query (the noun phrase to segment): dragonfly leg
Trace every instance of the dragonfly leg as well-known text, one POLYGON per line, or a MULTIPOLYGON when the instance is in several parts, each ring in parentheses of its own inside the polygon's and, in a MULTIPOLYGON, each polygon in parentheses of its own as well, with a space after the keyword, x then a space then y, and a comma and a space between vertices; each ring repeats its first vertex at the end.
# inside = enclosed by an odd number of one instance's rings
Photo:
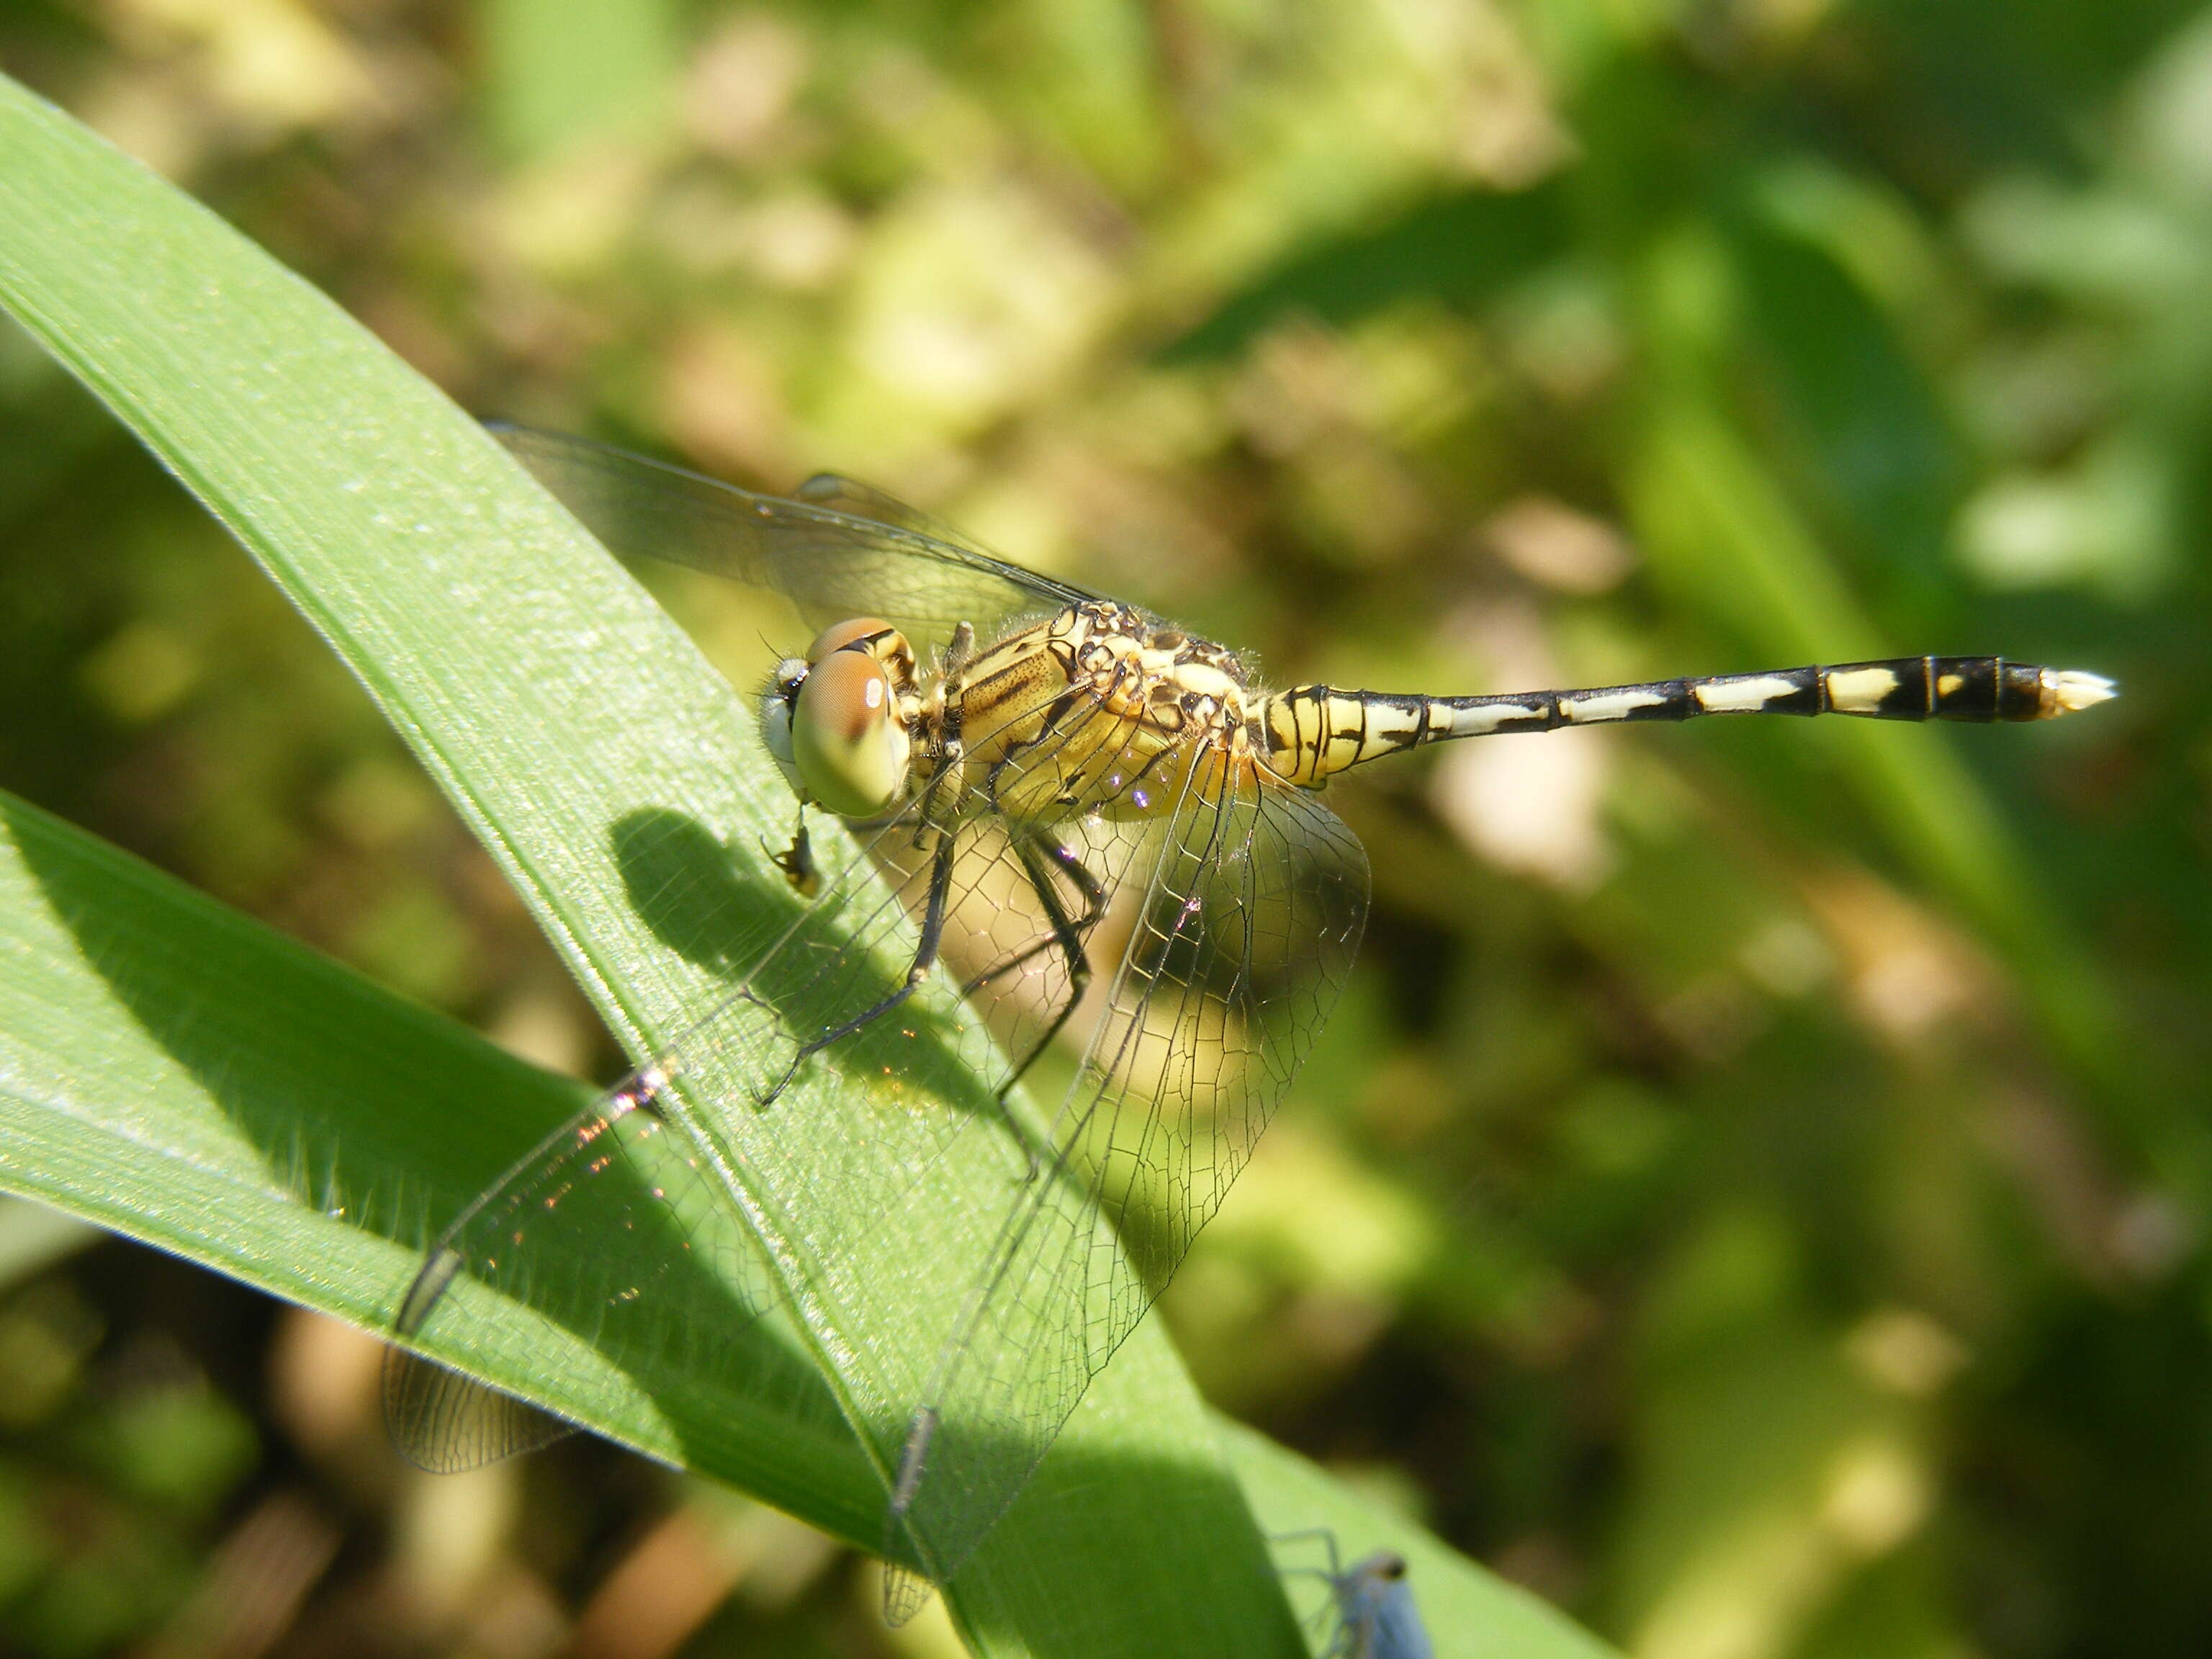
MULTIPOLYGON (((1026 833, 1015 837, 1013 846, 1047 917, 1051 933, 974 977, 962 989, 966 997, 1050 951, 1059 951, 1067 965, 1068 984, 1052 1018, 1019 1058, 996 1093, 1002 1109, 1015 1086, 1072 1017, 1091 980, 1091 969, 1084 947, 1088 933, 1103 914, 1105 900, 1104 886, 1073 851, 1054 839, 1026 833), (1047 860, 1071 882, 1085 901, 1081 913, 1071 917, 1057 890, 1047 860)), ((1028 1150, 1031 1177, 1039 1167, 1039 1152, 1017 1127, 1018 1137, 1028 1150)))
POLYGON ((950 833, 943 811, 948 792, 957 796, 957 781, 962 761, 962 750, 957 733, 957 715, 948 715, 948 732, 943 754, 918 793, 918 808, 914 814, 915 829, 912 844, 917 850, 923 846, 933 831, 941 836, 950 833))
POLYGON ((756 1102, 763 1109, 773 1105, 808 1058, 874 1022, 908 1000, 933 967, 939 951, 953 868, 956 836, 941 832, 933 854, 929 884, 916 953, 902 983, 891 994, 851 1018, 823 1030, 800 1046, 777 1083, 756 1102))
POLYGON ((940 674, 948 675, 963 667, 975 653, 975 630, 972 622, 962 621, 956 624, 944 648, 940 663, 940 674))

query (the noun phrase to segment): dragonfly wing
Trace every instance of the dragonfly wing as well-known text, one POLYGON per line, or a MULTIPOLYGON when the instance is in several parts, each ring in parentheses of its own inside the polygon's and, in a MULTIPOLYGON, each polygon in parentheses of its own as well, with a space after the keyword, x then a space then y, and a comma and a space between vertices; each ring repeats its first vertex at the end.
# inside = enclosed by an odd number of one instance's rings
POLYGON ((787 595, 817 629, 857 616, 880 616, 902 628, 925 658, 940 651, 957 623, 969 621, 987 639, 1008 620, 1048 614, 1093 596, 1079 588, 1025 570, 967 544, 937 522, 877 491, 833 477, 809 483, 821 499, 787 500, 747 491, 698 473, 571 435, 495 423, 493 434, 609 549, 624 557, 648 557, 680 564, 787 595))
POLYGON ((809 477, 793 492, 794 501, 918 533, 997 563, 1004 562, 944 520, 876 487, 842 475, 825 472, 809 477))
POLYGON ((1328 1014, 1348 972, 1367 911, 1367 860, 1356 838, 1315 793, 1270 784, 1237 788, 1213 800, 1189 793, 1147 844, 1144 898, 1085 1060, 1054 1129, 1054 1158, 1010 1217, 921 1404, 894 1496, 894 1521, 935 1575, 953 1573, 1029 1478, 1088 1385, 1141 1317, 1222 1200, 1328 1014))
POLYGON ((383 1364, 382 1387, 385 1419, 392 1443, 410 1463, 431 1474, 457 1474, 544 1448, 573 1433, 575 1426, 523 1401, 403 1349, 387 1349, 383 1364))
MULTIPOLYGON (((658 1112, 643 1105, 651 1091, 632 1080, 556 1131, 463 1211, 432 1247, 394 1322, 399 1337, 464 1350, 480 1325, 463 1305, 486 1289, 533 1308, 632 1374, 647 1390, 678 1388, 730 1357, 714 1350, 725 1342, 736 1348, 768 1299, 749 1247, 732 1230, 696 1152, 658 1112)), ((441 1474, 466 1469, 546 1444, 571 1431, 564 1421, 435 1363, 396 1348, 387 1353, 382 1390, 386 1425, 397 1448, 416 1465, 441 1474)))

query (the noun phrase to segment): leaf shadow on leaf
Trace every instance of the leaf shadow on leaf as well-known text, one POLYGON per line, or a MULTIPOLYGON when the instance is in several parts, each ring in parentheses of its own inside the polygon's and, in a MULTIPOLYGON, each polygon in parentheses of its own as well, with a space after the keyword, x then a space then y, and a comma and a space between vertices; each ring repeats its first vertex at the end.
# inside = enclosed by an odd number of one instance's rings
MULTIPOLYGON (((1212 1634, 1224 1651, 1233 1639, 1243 1652, 1275 1651, 1290 1659, 1303 1659, 1307 1651, 1243 1485, 1225 1462, 1216 1457, 1160 1455, 1133 1449, 1118 1434, 1093 1436, 1074 1431, 1062 1437, 986 1540, 970 1571, 993 1584, 1017 1583, 1056 1563, 1081 1562, 1087 1603, 1066 1607, 1069 1623, 1126 1620, 1125 1609, 1158 1603, 1158 1563, 1098 1549, 1102 1528, 1150 1526, 1164 1537, 1188 1540, 1183 1580, 1178 1586, 1181 1632, 1158 1634, 1163 1650, 1193 1642, 1212 1634)), ((988 1590, 963 1596, 961 1610, 982 1652, 1019 1640, 1021 1630, 988 1590)))

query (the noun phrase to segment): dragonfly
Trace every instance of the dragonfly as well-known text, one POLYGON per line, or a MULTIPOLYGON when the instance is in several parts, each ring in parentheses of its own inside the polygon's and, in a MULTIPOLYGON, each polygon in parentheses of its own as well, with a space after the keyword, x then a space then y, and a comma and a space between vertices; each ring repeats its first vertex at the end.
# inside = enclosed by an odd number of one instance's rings
MULTIPOLYGON (((880 491, 826 474, 778 498, 573 436, 499 427, 507 448, 614 553, 693 567, 781 598, 814 641, 777 662, 753 704, 761 739, 800 807, 800 831, 763 872, 768 899, 719 895, 682 848, 705 833, 681 821, 623 825, 637 897, 658 906, 665 937, 718 984, 693 1024, 462 1208, 434 1241, 394 1321, 409 1343, 465 1326, 467 1281, 548 1310, 652 1391, 697 1388, 719 1366, 778 1364, 776 1346, 741 1333, 776 1310, 838 1345, 843 1407, 886 1493, 885 1552, 940 1584, 957 1571, 1025 1485, 1096 1375, 1139 1322, 1241 1170, 1346 984, 1368 911, 1367 856, 1324 797, 1335 774, 1443 741, 1612 723, 1753 714, 2027 722, 2077 712, 2114 694, 2105 678, 1984 656, 1927 656, 1587 689, 1452 696, 1267 684, 1250 659, 1133 605, 1004 561, 880 491), (946 1173, 979 1167, 1006 1195, 984 1249, 950 1265, 933 1256, 931 1217, 975 1191, 946 1173), (787 1114, 824 1067, 845 1116, 798 1155, 787 1114), (1077 1058, 1048 1122, 1019 1109, 1017 1085, 1059 1043, 1077 1058), (610 1229, 636 1237, 653 1270, 598 1246, 610 1229), (927 1294, 949 1273, 968 1279, 951 1316, 927 1294), (946 1014, 956 996, 984 1016, 987 1029, 946 1014)), ((562 1424, 397 1348, 386 1380, 386 1417, 400 1449, 425 1468, 458 1469, 545 1443, 562 1424)))
POLYGON ((1286 1568, 1285 1575, 1319 1576, 1328 1586, 1331 1601, 1320 1612, 1334 1620, 1322 1659, 1433 1659, 1434 1648, 1412 1595, 1406 1558, 1394 1550, 1378 1550, 1353 1562, 1348 1568, 1341 1566, 1336 1536, 1326 1528, 1277 1535, 1273 1541, 1280 1544, 1304 1539, 1318 1540, 1326 1550, 1328 1568, 1286 1568))

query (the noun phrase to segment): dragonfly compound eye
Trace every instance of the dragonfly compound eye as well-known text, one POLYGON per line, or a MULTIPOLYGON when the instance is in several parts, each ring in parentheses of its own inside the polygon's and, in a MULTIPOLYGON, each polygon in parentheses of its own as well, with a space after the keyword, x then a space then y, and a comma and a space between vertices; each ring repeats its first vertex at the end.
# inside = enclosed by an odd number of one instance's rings
POLYGON ((912 647, 902 635, 883 618, 861 616, 835 623, 820 634, 808 649, 805 662, 818 665, 836 651, 857 647, 864 649, 884 665, 896 686, 912 683, 916 665, 912 647))
POLYGON ((800 688, 791 716, 790 741, 796 769, 808 794, 840 816, 865 817, 880 813, 897 798, 906 777, 910 743, 884 666, 861 647, 835 649, 815 663, 800 688))

